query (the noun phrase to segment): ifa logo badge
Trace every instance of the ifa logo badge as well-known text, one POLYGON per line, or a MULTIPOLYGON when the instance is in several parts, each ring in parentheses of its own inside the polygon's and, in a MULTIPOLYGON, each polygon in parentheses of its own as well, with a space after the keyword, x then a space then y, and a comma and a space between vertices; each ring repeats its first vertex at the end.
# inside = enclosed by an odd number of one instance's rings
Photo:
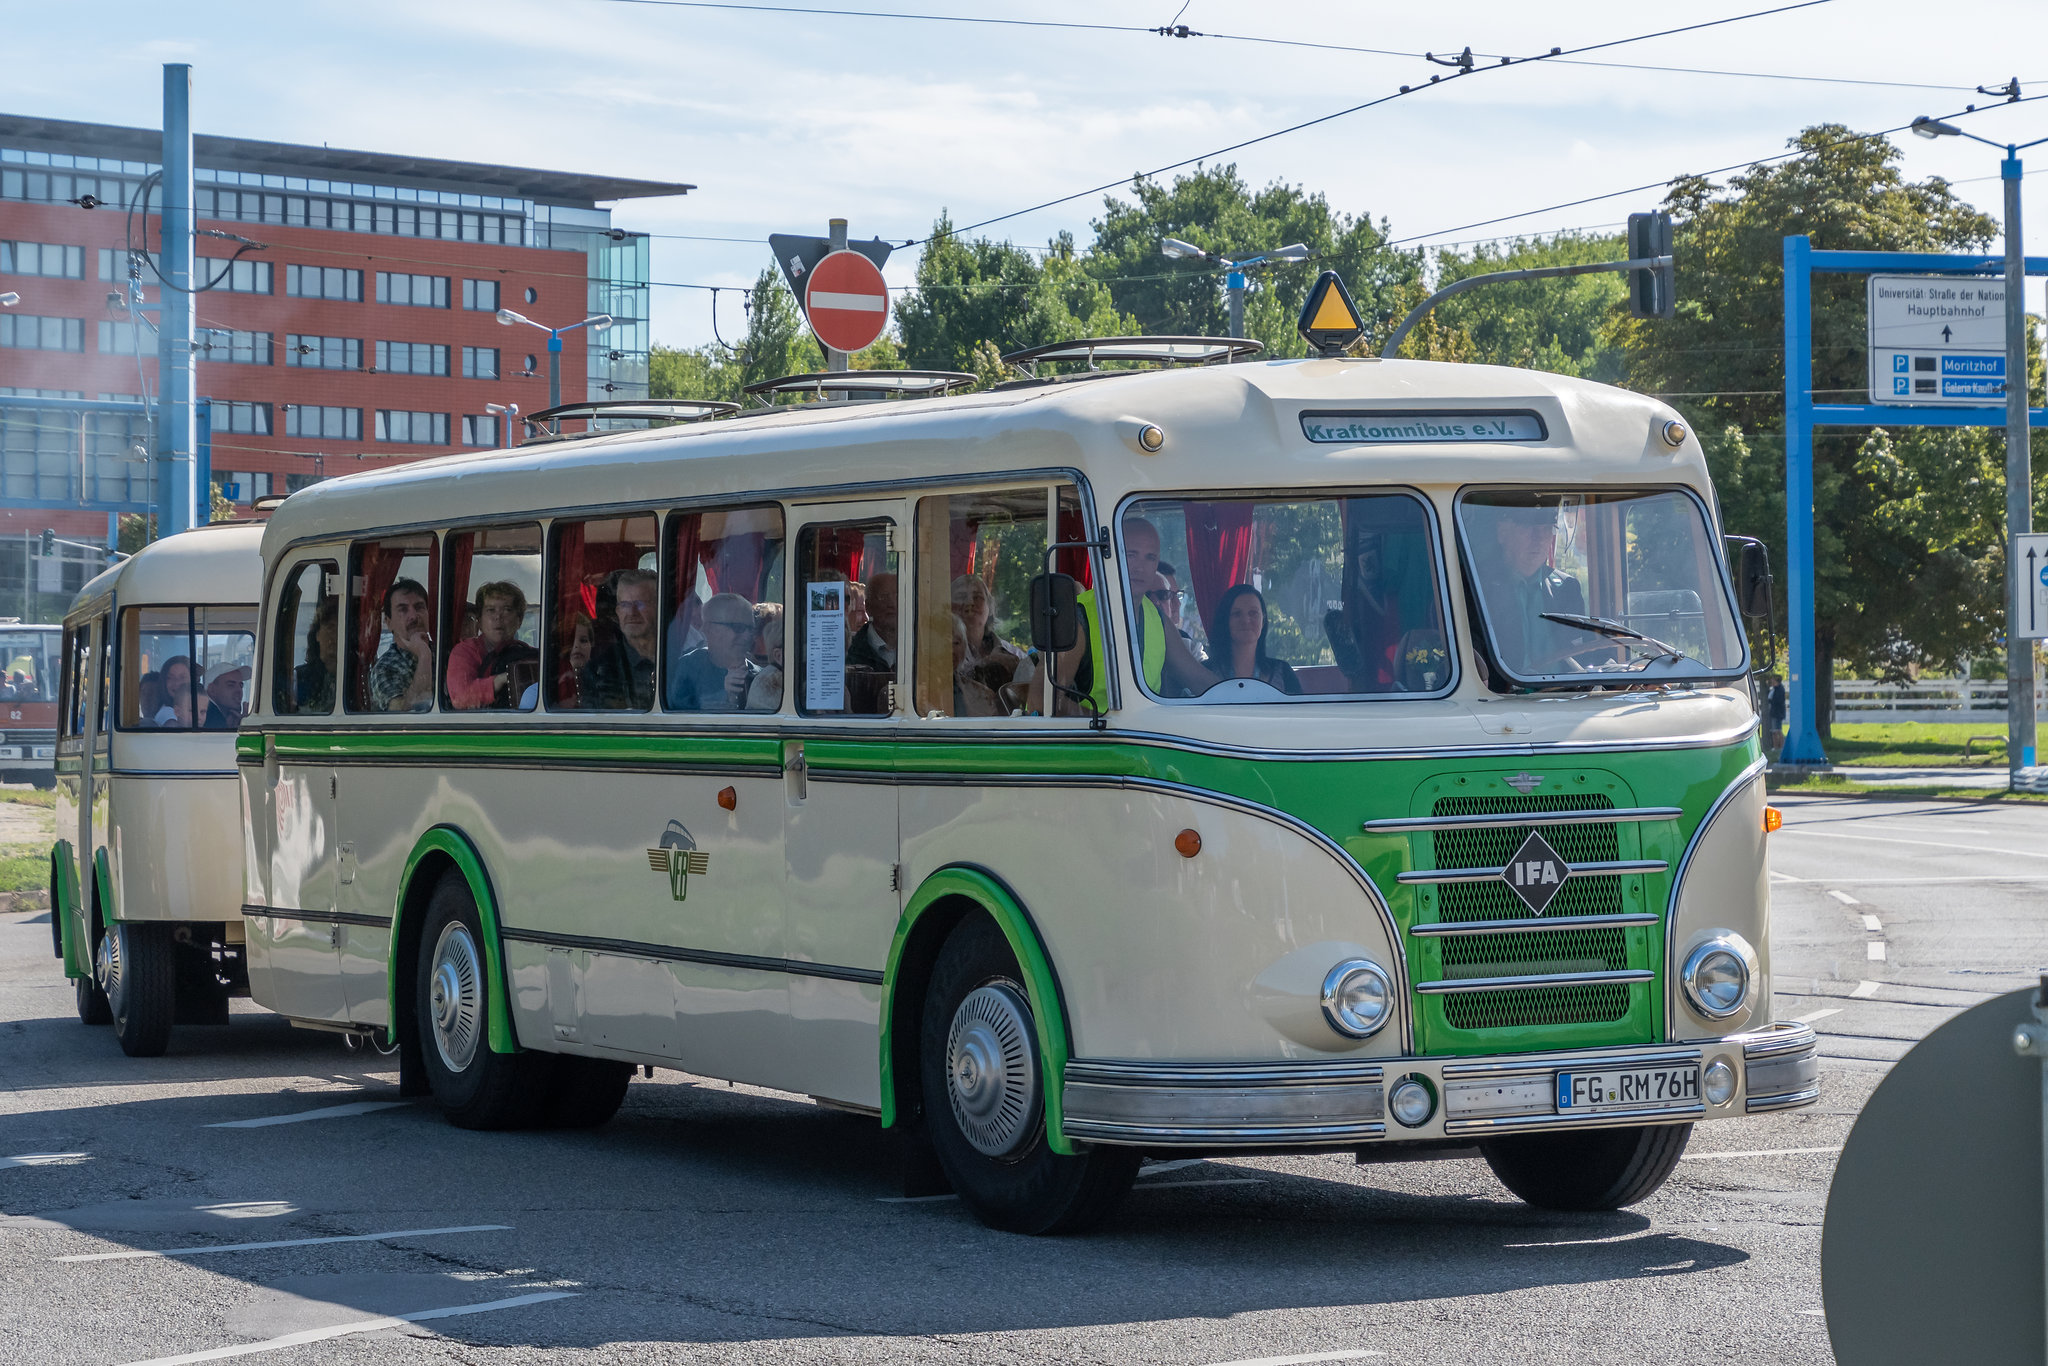
POLYGON ((1570 871, 1568 863, 1538 832, 1532 830, 1502 871, 1502 878, 1514 893, 1529 909, 1532 915, 1541 916, 1560 890, 1570 871))

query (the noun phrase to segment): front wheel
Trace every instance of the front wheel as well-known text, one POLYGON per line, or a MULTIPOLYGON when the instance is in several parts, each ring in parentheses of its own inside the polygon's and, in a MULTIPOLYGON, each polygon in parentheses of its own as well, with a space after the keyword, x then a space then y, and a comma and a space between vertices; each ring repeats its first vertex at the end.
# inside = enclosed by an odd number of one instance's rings
POLYGON ((983 1222, 998 1229, 1029 1234, 1077 1233, 1106 1217, 1134 1181, 1142 1155, 1134 1149, 1100 1148, 1071 1156, 1055 1154, 1047 1144, 1041 1083, 1043 1072, 1031 1007, 1014 957, 996 925, 977 916, 956 927, 939 954, 925 1001, 920 1038, 920 1065, 926 1122, 940 1165, 963 1201, 983 1222))
POLYGON ((1655 1192, 1671 1174, 1688 1144, 1692 1124, 1623 1127, 1551 1134, 1516 1135, 1481 1143, 1482 1153, 1500 1182, 1529 1205, 1544 1209, 1564 1211, 1612 1211, 1634 1204, 1655 1192))
POLYGON ((452 869, 438 884, 428 904, 416 976, 415 1012, 430 1089, 451 1123, 469 1129, 526 1128, 537 1121, 549 1091, 551 1056, 526 1052, 496 1053, 489 1047, 490 1003, 481 921, 464 878, 452 869))
POLYGON ((132 1057, 156 1057, 165 1052, 175 1017, 176 991, 175 946, 169 924, 134 922, 108 925, 95 952, 95 976, 108 1006, 115 1035, 124 1053, 132 1057))

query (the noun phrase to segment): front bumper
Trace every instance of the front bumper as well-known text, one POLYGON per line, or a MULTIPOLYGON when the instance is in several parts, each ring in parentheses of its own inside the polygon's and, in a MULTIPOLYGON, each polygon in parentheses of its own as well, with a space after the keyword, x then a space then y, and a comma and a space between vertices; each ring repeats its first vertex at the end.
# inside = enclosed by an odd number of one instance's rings
POLYGON ((1365 1146, 1380 1140, 1475 1139, 1507 1133, 1727 1118, 1805 1106, 1818 1099, 1816 1037, 1809 1026, 1787 1022, 1740 1035, 1683 1043, 1522 1055, 1497 1060, 1447 1059, 1200 1064, 1123 1060, 1074 1060, 1066 1068, 1063 1092, 1064 1132, 1072 1140, 1149 1148, 1328 1148, 1365 1146), (1729 1101, 1560 1115, 1554 1106, 1555 1077, 1560 1071, 1706 1065, 1726 1061, 1738 1078, 1729 1101), (1385 1088, 1403 1075, 1423 1078, 1440 1100, 1426 1123, 1388 1133, 1385 1088))

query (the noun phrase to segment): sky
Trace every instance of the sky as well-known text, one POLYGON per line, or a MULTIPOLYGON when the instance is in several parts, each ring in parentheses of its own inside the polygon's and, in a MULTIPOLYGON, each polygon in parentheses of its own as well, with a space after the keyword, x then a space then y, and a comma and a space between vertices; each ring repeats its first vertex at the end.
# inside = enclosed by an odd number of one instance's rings
MULTIPOLYGON (((1472 0, 1436 5, 1288 0, 1258 5, 1182 0, 934 0, 790 1, 821 13, 695 7, 656 0, 203 0, 177 5, 78 1, 15 8, 8 19, 0 111, 158 127, 163 62, 191 62, 197 132, 693 183, 688 196, 616 205, 616 225, 653 234, 653 339, 696 346, 743 332, 740 293, 768 263, 768 232, 822 233, 835 215, 859 238, 922 239, 942 211, 962 225, 995 218, 1340 111, 1447 72, 1419 54, 1482 53, 1479 72, 1224 155, 1254 187, 1281 180, 1325 195, 1338 211, 1385 220, 1394 239, 1432 245, 1567 228, 1612 229, 1662 198, 1658 187, 1529 215, 1530 211, 1773 156, 1803 127, 1826 121, 1872 132, 1980 106, 1957 123, 2000 144, 2048 137, 2048 100, 2005 108, 1974 89, 2019 77, 2024 92, 2048 95, 2048 5, 2036 0, 1837 0, 1590 52, 1572 60, 1667 69, 1532 62, 1487 71, 1492 58, 1583 47, 1772 8, 1770 0, 1644 6, 1597 0, 1472 0), (885 18, 885 13, 1110 26, 1094 29, 885 18), (1177 22, 1204 36, 1168 37, 1147 30, 1177 22)), ((1898 134, 1908 177, 1947 176, 1966 200, 1999 213, 1998 150, 1957 137, 1930 142, 1898 134)), ((1104 197, 1098 192, 989 225, 984 234, 1038 246, 1065 229, 1085 244, 1104 197)), ((2025 234, 2030 254, 2048 254, 2048 197, 2035 196, 2025 234)), ((887 266, 892 286, 912 283, 916 251, 901 249, 887 266)))

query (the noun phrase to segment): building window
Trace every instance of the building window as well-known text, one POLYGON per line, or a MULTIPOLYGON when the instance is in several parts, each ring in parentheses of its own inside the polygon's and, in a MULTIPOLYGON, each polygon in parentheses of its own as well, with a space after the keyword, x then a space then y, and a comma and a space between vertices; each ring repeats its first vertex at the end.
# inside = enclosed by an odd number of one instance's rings
POLYGON ((361 368, 362 344, 359 339, 295 334, 286 334, 285 364, 289 367, 356 370, 361 368))
POLYGON ((496 348, 463 347, 463 377, 469 379, 480 379, 495 380, 500 377, 499 364, 500 351, 496 348))
POLYGON ((230 262, 220 258, 199 257, 195 262, 194 270, 201 285, 211 289, 242 293, 273 294, 274 266, 268 262, 243 259, 230 262))
POLYGON ((44 317, 0 311, 0 347, 74 352, 83 353, 83 319, 44 317))
POLYGON ((499 444, 499 417, 495 415, 483 415, 477 416, 465 415, 462 419, 462 443, 467 446, 478 447, 493 447, 499 444))
POLYGON ((524 289, 524 301, 529 304, 537 303, 539 295, 538 290, 534 287, 529 286, 524 289))
POLYGON ((120 281, 130 278, 129 267, 129 253, 119 249, 102 248, 98 250, 98 278, 103 281, 120 281))
POLYGON ((375 417, 375 439, 380 442, 415 444, 449 444, 448 414, 441 413, 377 410, 375 417))
POLYGON ((280 482, 278 477, 270 472, 229 472, 216 481, 220 485, 223 495, 238 504, 251 504, 258 500, 272 496, 275 481, 280 482))
POLYGON ((211 431, 216 433, 224 432, 267 435, 272 433, 272 404, 257 402, 211 400, 211 431))
POLYGON ((449 277, 382 272, 378 272, 376 278, 377 302, 410 306, 447 308, 449 304, 449 277))
POLYGON ((362 274, 361 270, 331 267, 287 265, 287 292, 288 296, 346 301, 362 301, 362 274))
POLYGON ((285 435, 302 438, 344 440, 360 440, 362 432, 362 410, 337 406, 287 405, 285 435))
POLYGON ((524 376, 531 377, 536 373, 537 357, 529 352, 524 359, 524 376))
POLYGON ((153 336, 144 342, 139 336, 140 326, 133 322, 99 321, 98 326, 98 352, 104 355, 136 355, 139 347, 143 355, 155 355, 157 348, 153 336))
POLYGON ((83 247, 0 240, 0 273, 57 278, 83 279, 83 247))
POLYGON ((219 329, 201 329, 197 346, 202 359, 219 362, 265 365, 273 364, 273 334, 266 332, 238 331, 219 329))
POLYGON ((375 362, 377 370, 383 373, 446 376, 449 372, 449 348, 444 345, 379 340, 375 345, 375 362))
POLYGON ((499 282, 492 280, 482 280, 464 279, 463 284, 462 305, 465 310, 495 312, 499 309, 499 282))

